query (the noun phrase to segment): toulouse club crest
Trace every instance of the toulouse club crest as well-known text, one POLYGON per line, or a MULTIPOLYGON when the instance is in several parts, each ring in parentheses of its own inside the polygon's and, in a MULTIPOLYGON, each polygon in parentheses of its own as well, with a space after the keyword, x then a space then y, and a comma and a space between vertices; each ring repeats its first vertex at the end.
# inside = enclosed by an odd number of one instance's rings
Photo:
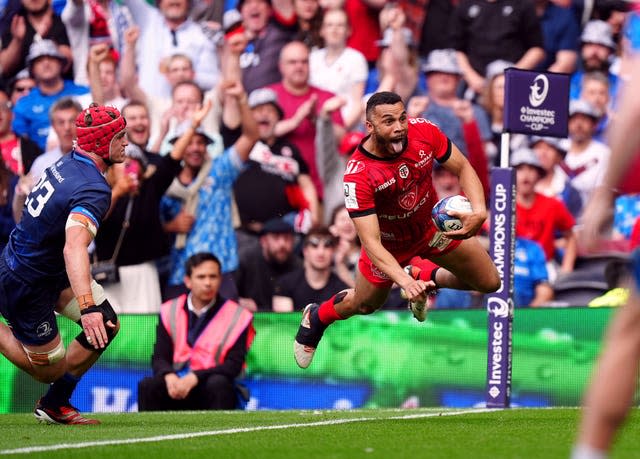
POLYGON ((409 169, 407 165, 406 164, 402 164, 398 169, 399 175, 402 179, 406 179, 409 175, 409 169))
POLYGON ((413 185, 410 190, 404 193, 399 196, 398 201, 399 206, 405 210, 412 210, 415 206, 417 201, 418 191, 417 185, 413 185))

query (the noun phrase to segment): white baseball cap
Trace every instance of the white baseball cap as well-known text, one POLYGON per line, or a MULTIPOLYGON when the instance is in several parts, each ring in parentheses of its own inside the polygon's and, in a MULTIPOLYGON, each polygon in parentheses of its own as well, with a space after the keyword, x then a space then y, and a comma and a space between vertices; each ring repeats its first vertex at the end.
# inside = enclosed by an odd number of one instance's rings
POLYGON ((600 44, 613 50, 617 50, 617 46, 613 39, 612 27, 607 22, 600 20, 590 20, 584 27, 581 37, 581 43, 589 43, 600 44))
POLYGON ((455 50, 451 49, 437 49, 430 52, 425 63, 422 65, 421 70, 425 73, 438 72, 458 75, 462 75, 462 72, 458 64, 455 50))

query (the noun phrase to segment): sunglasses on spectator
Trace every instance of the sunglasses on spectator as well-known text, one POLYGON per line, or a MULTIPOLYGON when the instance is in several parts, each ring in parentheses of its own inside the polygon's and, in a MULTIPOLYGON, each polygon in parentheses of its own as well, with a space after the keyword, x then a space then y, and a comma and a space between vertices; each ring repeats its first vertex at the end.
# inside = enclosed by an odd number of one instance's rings
POLYGON ((13 90, 20 93, 29 91, 33 89, 35 87, 33 86, 15 86, 13 90))
POLYGON ((315 248, 319 247, 321 245, 325 248, 331 248, 335 247, 335 243, 336 242, 331 239, 312 237, 305 242, 306 247, 307 246, 311 246, 315 248))

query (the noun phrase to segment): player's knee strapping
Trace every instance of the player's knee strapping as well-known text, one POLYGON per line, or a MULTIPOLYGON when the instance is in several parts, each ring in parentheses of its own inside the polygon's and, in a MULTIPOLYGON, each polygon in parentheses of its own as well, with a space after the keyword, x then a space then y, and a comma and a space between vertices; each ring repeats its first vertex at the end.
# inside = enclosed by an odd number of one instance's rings
POLYGON ((108 301, 105 298, 101 303, 91 307, 96 309, 96 313, 101 311, 108 339, 108 340, 104 348, 100 349, 97 349, 87 341, 84 331, 80 332, 75 339, 85 348, 89 350, 101 353, 110 345, 117 332, 117 326, 115 329, 108 326, 107 323, 110 322, 116 326, 118 320, 117 315, 108 301))
POLYGON ((28 358, 32 365, 43 366, 51 365, 61 360, 65 357, 65 349, 61 340, 56 347, 51 350, 47 352, 35 352, 31 351, 24 347, 23 348, 28 358))

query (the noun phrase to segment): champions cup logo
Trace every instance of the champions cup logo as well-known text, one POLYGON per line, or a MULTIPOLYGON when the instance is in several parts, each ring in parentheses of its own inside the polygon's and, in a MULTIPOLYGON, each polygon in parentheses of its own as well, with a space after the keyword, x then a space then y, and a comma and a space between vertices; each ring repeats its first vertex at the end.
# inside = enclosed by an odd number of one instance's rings
POLYGON ((533 84, 530 87, 529 101, 532 107, 537 107, 541 105, 545 100, 547 96, 549 88, 549 83, 548 79, 546 75, 541 74, 535 77, 533 84), (539 86, 540 83, 543 86, 539 86))
POLYGON ((570 83, 568 74, 536 72, 508 67, 505 71, 504 131, 512 133, 533 134, 557 137, 567 137, 567 126, 569 94, 570 83))
POLYGON ((487 311, 492 314, 497 318, 504 318, 508 317, 510 308, 508 302, 500 298, 496 297, 490 297, 487 302, 487 311))

